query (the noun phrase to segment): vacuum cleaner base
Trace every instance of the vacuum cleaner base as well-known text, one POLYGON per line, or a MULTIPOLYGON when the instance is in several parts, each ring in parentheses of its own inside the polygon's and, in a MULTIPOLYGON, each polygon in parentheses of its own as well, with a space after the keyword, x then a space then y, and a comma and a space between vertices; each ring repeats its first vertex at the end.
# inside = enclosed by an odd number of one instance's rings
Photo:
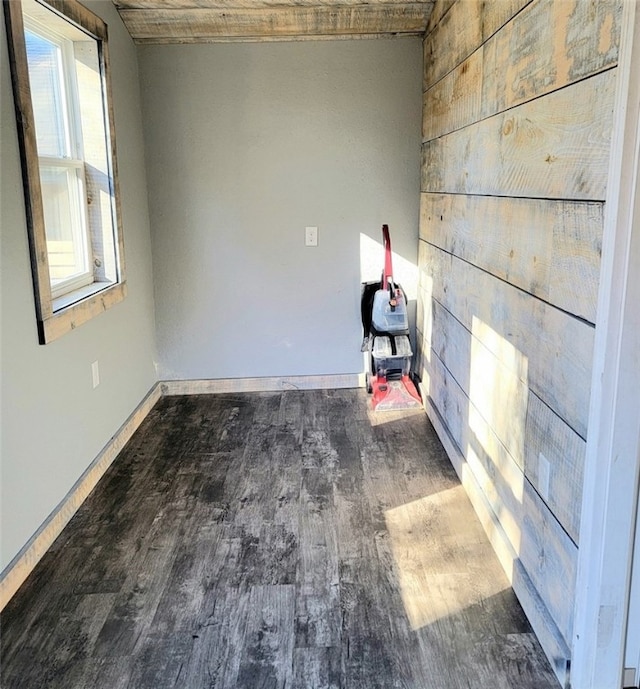
POLYGON ((422 404, 420 396, 413 383, 408 375, 404 375, 398 380, 389 380, 380 376, 371 376, 368 384, 372 391, 372 406, 375 411, 384 411, 405 410, 421 408, 422 404))

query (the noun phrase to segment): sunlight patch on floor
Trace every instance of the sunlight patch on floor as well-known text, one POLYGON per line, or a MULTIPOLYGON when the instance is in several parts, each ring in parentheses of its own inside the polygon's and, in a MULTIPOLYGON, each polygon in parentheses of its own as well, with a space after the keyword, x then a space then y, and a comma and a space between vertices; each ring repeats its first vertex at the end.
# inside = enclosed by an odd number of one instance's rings
POLYGON ((460 485, 386 511, 385 520, 389 534, 395 568, 405 611, 412 629, 417 630, 438 620, 459 613, 469 607, 482 604, 482 601, 507 589, 509 585, 505 576, 489 577, 482 566, 484 557, 495 557, 480 525, 468 521, 476 519, 465 493, 464 488, 460 485))

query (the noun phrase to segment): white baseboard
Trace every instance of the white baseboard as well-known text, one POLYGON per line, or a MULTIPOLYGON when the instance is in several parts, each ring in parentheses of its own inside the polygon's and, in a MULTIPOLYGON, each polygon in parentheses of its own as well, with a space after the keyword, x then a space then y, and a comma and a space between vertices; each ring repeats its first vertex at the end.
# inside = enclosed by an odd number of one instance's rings
POLYGON ((556 625, 538 594, 520 560, 483 492, 461 451, 449 433, 445 423, 431 398, 423 391, 423 397, 427 414, 465 490, 518 599, 562 687, 569 687, 570 652, 556 625))
POLYGON ((107 470, 123 447, 143 421, 161 396, 162 392, 159 384, 155 384, 152 389, 80 477, 65 497, 47 518, 36 532, 23 547, 0 575, 0 611, 2 610, 56 539, 107 470))
POLYGON ((161 381, 162 395, 178 395, 272 391, 323 389, 352 388, 364 387, 364 374, 341 374, 334 375, 295 376, 279 377, 233 378, 219 379, 173 380, 161 381))

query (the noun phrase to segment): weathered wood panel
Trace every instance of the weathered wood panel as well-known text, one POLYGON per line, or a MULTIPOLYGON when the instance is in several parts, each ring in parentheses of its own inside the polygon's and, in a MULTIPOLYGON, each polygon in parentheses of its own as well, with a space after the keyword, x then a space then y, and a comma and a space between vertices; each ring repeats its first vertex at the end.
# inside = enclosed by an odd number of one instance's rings
MULTIPOLYGON (((502 345, 503 355, 500 359, 475 337, 438 302, 432 301, 433 333, 430 341, 423 341, 423 347, 430 346, 514 461, 539 493, 549 492, 545 502, 574 542, 578 543, 585 443, 570 427, 529 389, 525 362, 514 352, 509 356, 509 346, 502 345), (540 452, 549 464, 548 477, 539 476, 539 456, 540 452)), ((474 429, 476 419, 470 417, 470 425, 474 429)))
POLYGON ((578 83, 571 88, 555 92, 544 98, 535 100, 423 145, 422 178, 422 191, 585 200, 604 200, 605 196, 612 120, 615 72, 609 71, 578 83))
POLYGON ((424 64, 423 90, 427 90, 440 79, 461 63, 485 41, 532 0, 501 0, 497 2, 456 2, 443 16, 441 20, 425 38, 423 46, 424 64))
POLYGON ((360 0, 112 0, 119 9, 175 9, 179 10, 200 9, 281 9, 303 7, 340 6, 351 7, 366 4, 370 5, 403 6, 409 4, 418 4, 430 7, 434 5, 434 1, 406 0, 368 0, 364 2, 360 0))
POLYGON ((427 141, 461 128, 466 125, 479 119, 482 108, 482 90, 483 50, 479 48, 457 68, 452 71, 423 94, 422 140, 427 141))
POLYGON ((511 22, 424 94, 423 140, 429 140, 438 137, 615 66, 619 42, 621 5, 613 0, 607 0, 596 5, 585 2, 570 3, 545 0, 527 6, 515 22, 511 22))
POLYGON ((430 14, 425 33, 425 35, 429 35, 442 19, 442 18, 449 10, 456 0, 435 0, 432 10, 430 14))
POLYGON ((162 389, 163 395, 184 395, 271 391, 351 388, 364 387, 364 374, 338 374, 334 375, 291 376, 281 377, 260 377, 209 379, 168 380, 160 382, 162 389))
POLYGON ((432 396, 425 404, 518 593, 561 682, 568 680, 585 445, 601 247, 622 1, 596 2, 533 0, 492 31, 478 31, 477 20, 486 2, 455 3, 424 41, 423 150, 418 309, 419 357, 432 396), (521 490, 517 472, 523 472, 521 490))
POLYGON ((576 434, 543 402, 535 395, 531 394, 528 401, 525 452, 525 473, 539 493, 543 492, 544 477, 539 475, 540 453, 549 462, 548 495, 546 501, 551 507, 558 520, 564 527, 571 538, 578 544, 579 538, 586 442, 576 434))
POLYGON ((350 6, 293 7, 278 10, 260 9, 216 9, 196 8, 188 10, 154 9, 122 9, 119 13, 133 39, 147 41, 176 42, 206 40, 221 38, 244 38, 308 36, 368 34, 394 34, 399 33, 419 35, 424 32, 428 13, 422 4, 408 4, 401 6, 388 6, 368 5, 350 6))
POLYGON ((517 355, 522 366, 527 365, 529 388, 553 409, 582 437, 586 437, 594 331, 592 326, 553 307, 469 264, 422 241, 419 247, 419 261, 423 291, 422 299, 435 298, 500 359, 517 355))
POLYGON ((620 34, 621 4, 616 0, 599 0, 593 3, 576 0, 572 2, 558 2, 554 0, 545 0, 533 3, 524 10, 516 22, 509 23, 484 46, 483 90, 481 116, 485 117, 585 78, 616 65, 620 34))
POLYGON ((573 602, 577 557, 577 548, 542 501, 493 432, 436 354, 432 352, 430 360, 425 366, 424 380, 440 413, 448 422, 448 427, 475 478, 509 538, 526 571, 565 640, 571 640, 573 620, 573 602))
POLYGON ((53 313, 51 294, 43 207, 35 126, 27 126, 35 122, 30 89, 22 9, 20 3, 3 3, 8 42, 8 55, 11 68, 13 93, 21 160, 31 267, 35 296, 35 306, 37 318, 40 322, 50 319, 53 313))
POLYGON ((524 490, 522 531, 523 533, 520 554, 520 558, 528 575, 552 614, 567 644, 571 643, 573 632, 575 589, 577 569, 578 549, 561 527, 530 483, 526 481, 524 490))
POLYGON ((420 237, 434 245, 562 309, 594 323, 596 312, 603 220, 603 203, 596 203, 422 193, 421 198, 420 237))

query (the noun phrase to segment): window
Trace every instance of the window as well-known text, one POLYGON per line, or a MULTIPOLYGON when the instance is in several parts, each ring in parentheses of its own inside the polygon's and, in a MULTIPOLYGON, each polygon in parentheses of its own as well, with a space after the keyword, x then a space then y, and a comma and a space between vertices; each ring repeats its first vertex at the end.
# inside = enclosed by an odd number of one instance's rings
POLYGON ((37 318, 40 342, 44 344, 64 334, 123 299, 125 295, 122 237, 120 229, 113 129, 109 97, 107 30, 103 21, 75 0, 13 0, 4 4, 8 30, 13 83, 20 140, 37 318))

